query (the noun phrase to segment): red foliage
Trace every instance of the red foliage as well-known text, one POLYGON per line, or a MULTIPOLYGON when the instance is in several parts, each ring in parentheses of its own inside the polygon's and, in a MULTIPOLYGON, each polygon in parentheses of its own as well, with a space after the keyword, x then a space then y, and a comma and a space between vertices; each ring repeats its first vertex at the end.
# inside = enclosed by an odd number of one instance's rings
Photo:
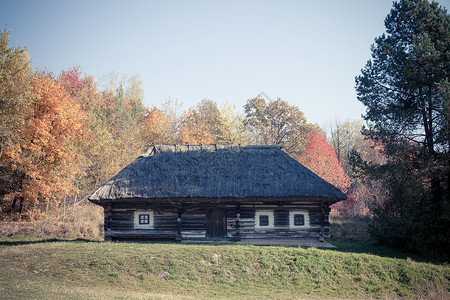
POLYGON ((326 140, 320 132, 317 131, 311 135, 309 139, 305 150, 298 160, 301 163, 306 167, 327 181, 339 188, 345 193, 346 193, 350 185, 350 179, 343 169, 338 160, 333 147, 328 144, 326 140))
POLYGON ((334 204, 332 207, 339 215, 347 217, 353 216, 355 215, 364 216, 368 215, 368 211, 359 211, 358 207, 358 201, 357 199, 358 195, 356 195, 355 190, 351 189, 347 192, 347 199, 334 204))
POLYGON ((58 79, 63 85, 66 90, 66 91, 70 91, 70 95, 73 96, 73 94, 81 89, 83 85, 83 80, 81 77, 81 67, 77 66, 75 66, 65 71, 63 70, 60 75, 58 79))

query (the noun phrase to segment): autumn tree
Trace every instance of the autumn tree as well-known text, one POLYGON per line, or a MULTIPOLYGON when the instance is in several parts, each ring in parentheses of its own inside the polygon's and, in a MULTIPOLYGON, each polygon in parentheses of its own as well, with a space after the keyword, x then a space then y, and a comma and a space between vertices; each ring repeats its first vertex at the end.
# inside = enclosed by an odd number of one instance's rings
POLYGON ((84 134, 85 142, 77 144, 77 153, 80 153, 83 159, 79 159, 79 167, 81 171, 75 179, 74 183, 78 188, 78 194, 74 196, 73 201, 81 200, 90 194, 94 188, 105 181, 118 172, 119 168, 116 164, 117 160, 115 156, 115 143, 114 138, 109 127, 108 119, 112 114, 111 108, 107 100, 98 90, 98 85, 92 76, 82 75, 80 67, 75 67, 62 71, 58 79, 66 91, 76 103, 80 105, 81 109, 86 116, 85 123, 85 130, 84 134))
POLYGON ((298 161, 306 167, 324 179, 337 187, 346 193, 350 185, 350 179, 341 166, 338 160, 333 147, 329 145, 323 135, 317 129, 309 138, 305 149, 300 157, 298 157, 298 161))
POLYGON ((246 145, 248 142, 248 135, 245 129, 244 117, 236 111, 236 107, 233 105, 231 105, 227 102, 223 104, 220 110, 218 121, 217 130, 217 138, 218 142, 222 144, 235 145, 246 145))
POLYGON ((244 107, 245 111, 245 122, 250 135, 250 143, 257 144, 270 144, 283 146, 283 150, 294 157, 298 157, 302 152, 306 145, 308 138, 315 126, 308 123, 302 111, 295 106, 291 106, 285 101, 279 98, 277 100, 266 102, 262 97, 258 97, 248 100, 244 107))
POLYGON ((144 117, 142 125, 143 129, 148 145, 155 144, 162 144, 166 143, 166 136, 168 136, 167 132, 169 129, 168 123, 164 114, 159 108, 153 107, 152 109, 148 109, 144 117))
POLYGON ((9 31, 5 30, 0 35, 0 136, 0 199, 7 194, 17 191, 21 189, 25 174, 23 169, 17 167, 13 167, 10 162, 4 154, 5 149, 23 142, 23 129, 31 112, 33 97, 30 88, 30 78, 32 71, 27 51, 18 47, 9 47, 9 31))
MULTIPOLYGON (((69 94, 72 98, 77 98, 78 94, 80 94, 82 89, 83 89, 84 81, 81 75, 81 67, 79 66, 75 66, 67 70, 63 70, 58 78, 58 80, 69 94)), ((80 104, 88 104, 86 103, 80 102, 80 104)), ((82 109, 87 111, 87 108, 82 109)))
POLYGON ((23 138, 21 142, 12 145, 5 150, 5 155, 14 167, 24 169, 25 177, 22 189, 8 196, 13 198, 11 210, 19 199, 19 213, 31 218, 36 216, 49 205, 57 206, 65 194, 70 194, 76 191, 72 184, 74 177, 79 171, 77 164, 78 155, 74 150, 74 144, 82 140, 84 114, 80 111, 80 107, 72 100, 61 85, 50 74, 39 73, 31 77, 31 92, 35 97, 31 105, 31 113, 26 124, 22 127, 23 138))
POLYGON ((142 104, 143 96, 142 83, 137 75, 128 78, 124 75, 121 79, 113 73, 106 77, 108 81, 103 91, 99 91, 99 86, 94 80, 92 76, 81 76, 81 67, 74 67, 62 72, 58 79, 76 102, 80 104, 81 108, 87 116, 85 137, 89 138, 89 142, 81 144, 78 150, 85 158, 82 165, 83 175, 77 178, 76 183, 80 188, 80 197, 86 197, 97 186, 116 174, 121 169, 144 151, 147 144, 143 125, 147 109, 142 104))
POLYGON ((334 148, 328 144, 325 138, 318 129, 309 138, 306 148, 298 160, 301 163, 306 167, 330 183, 342 190, 343 192, 348 194, 348 199, 337 203, 332 206, 334 212, 345 216, 349 216, 353 215, 354 208, 356 204, 356 200, 353 193, 348 193, 351 184, 350 179, 342 167, 337 158, 334 148))
POLYGON ((448 81, 450 69, 449 51, 450 47, 450 16, 438 3, 425 0, 403 0, 396 2, 385 20, 386 33, 375 39, 375 43, 372 47, 372 58, 361 71, 361 75, 356 77, 356 87, 358 98, 366 107, 365 119, 369 124, 366 134, 383 144, 384 152, 388 159, 387 163, 374 169, 377 177, 384 178, 389 195, 385 202, 377 210, 371 232, 380 241, 392 243, 425 253, 443 248, 449 248, 450 237, 445 233, 450 225, 448 218, 450 193, 449 186, 449 133, 448 104, 449 96, 448 81))
POLYGON ((335 149, 336 155, 338 160, 348 175, 351 173, 351 167, 348 162, 348 156, 354 149, 360 153, 364 152, 365 144, 364 137, 361 132, 363 124, 363 120, 345 121, 340 121, 336 119, 325 126, 327 140, 331 146, 335 149))
POLYGON ((381 151, 382 146, 371 139, 364 136, 361 132, 363 124, 363 120, 345 121, 334 120, 325 126, 327 139, 329 143, 335 150, 338 160, 345 172, 349 175, 351 182, 351 187, 347 195, 348 197, 345 206, 339 204, 341 212, 347 216, 370 217, 373 213, 372 208, 376 205, 377 201, 381 201, 384 192, 379 181, 380 180, 367 180, 367 176, 353 164, 356 154, 363 160, 373 163, 385 163, 385 158, 381 151), (351 203, 353 205, 346 205, 351 203))
POLYGON ((193 108, 191 108, 183 115, 180 129, 181 137, 181 142, 184 144, 213 144, 217 142, 217 133, 220 114, 216 103, 208 99, 203 99, 193 108))
POLYGON ((109 131, 113 138, 114 142, 113 153, 115 158, 114 163, 118 171, 129 163, 142 153, 146 148, 147 144, 146 142, 142 124, 146 113, 146 109, 142 102, 143 100, 143 91, 141 87, 142 83, 138 76, 133 76, 128 79, 124 77, 118 82, 112 73, 109 85, 101 92, 102 96, 108 104, 106 109, 102 111, 104 121, 107 125, 109 131))

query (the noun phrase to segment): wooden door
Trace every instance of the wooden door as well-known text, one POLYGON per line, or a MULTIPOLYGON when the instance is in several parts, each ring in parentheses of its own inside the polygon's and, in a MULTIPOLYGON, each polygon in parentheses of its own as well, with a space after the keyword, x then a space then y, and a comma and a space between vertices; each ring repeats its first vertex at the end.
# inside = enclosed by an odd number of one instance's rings
POLYGON ((227 229, 226 217, 226 213, 225 209, 215 208, 208 208, 206 214, 206 239, 222 239, 226 238, 227 229))

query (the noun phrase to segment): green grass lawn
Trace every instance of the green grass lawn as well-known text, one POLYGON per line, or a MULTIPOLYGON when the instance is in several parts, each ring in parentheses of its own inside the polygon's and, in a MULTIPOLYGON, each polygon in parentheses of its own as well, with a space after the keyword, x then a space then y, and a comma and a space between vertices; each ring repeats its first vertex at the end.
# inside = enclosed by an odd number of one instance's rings
POLYGON ((225 299, 289 299, 312 298, 420 298, 446 299, 449 295, 450 267, 446 264, 425 262, 359 243, 332 241, 340 248, 331 250, 254 246, 224 245, 156 244, 110 243, 83 240, 69 241, 52 240, 48 241, 23 237, 0 239, 0 298, 5 299, 169 299, 179 298, 194 299, 202 298, 225 299))

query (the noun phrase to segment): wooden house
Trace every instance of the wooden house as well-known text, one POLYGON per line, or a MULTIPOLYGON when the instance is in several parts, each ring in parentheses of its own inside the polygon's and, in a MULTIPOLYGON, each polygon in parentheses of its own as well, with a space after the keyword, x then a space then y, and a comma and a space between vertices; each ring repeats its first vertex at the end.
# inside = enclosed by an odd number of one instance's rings
POLYGON ((282 151, 280 146, 170 145, 150 146, 146 152, 95 191, 89 198, 90 202, 103 206, 105 219, 104 225, 105 241, 116 240, 221 240, 238 241, 242 239, 283 239, 320 238, 329 236, 329 219, 330 205, 347 198, 341 191, 312 172, 282 151))

